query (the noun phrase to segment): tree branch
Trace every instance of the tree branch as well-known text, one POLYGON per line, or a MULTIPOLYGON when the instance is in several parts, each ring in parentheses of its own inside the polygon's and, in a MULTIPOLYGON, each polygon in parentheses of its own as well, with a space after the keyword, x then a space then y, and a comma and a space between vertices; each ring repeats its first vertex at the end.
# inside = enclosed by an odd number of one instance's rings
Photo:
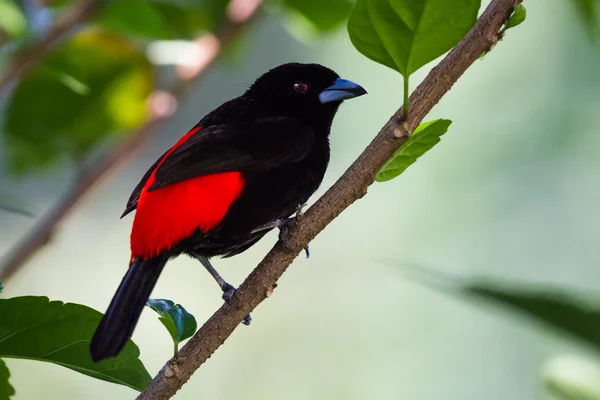
MULTIPOLYGON (((49 242, 57 226, 75 207, 91 189, 99 183, 101 179, 107 178, 110 172, 115 169, 119 162, 130 156, 138 149, 173 115, 169 113, 150 120, 133 132, 123 141, 119 141, 80 173, 72 186, 40 220, 32 229, 9 253, 5 259, 0 274, 0 279, 3 283, 9 278, 35 254, 35 252, 49 242)), ((224 48, 238 36, 240 32, 258 18, 261 0, 231 0, 228 9, 228 17, 214 35, 210 34, 201 37, 196 41, 200 45, 205 42, 210 49, 198 49, 206 56, 193 68, 186 68, 169 90, 169 94, 177 98, 183 97, 187 89, 198 81, 218 58, 224 48)))
POLYGON ((65 15, 56 22, 45 35, 22 51, 18 53, 11 63, 4 75, 0 77, 0 100, 3 97, 13 81, 42 59, 67 32, 90 18, 100 9, 103 4, 104 0, 82 0, 65 15))
MULTIPOLYGON (((411 110, 407 121, 402 122, 402 107, 393 115, 370 144, 342 176, 304 215, 300 223, 292 223, 289 230, 289 244, 296 249, 302 249, 339 214, 355 201, 365 195, 377 172, 399 147, 408 140, 409 135, 467 69, 483 52, 492 48, 498 40, 498 32, 514 7, 520 0, 493 0, 468 34, 429 74, 410 97, 411 110)), ((238 307, 232 307, 225 303, 196 333, 180 351, 177 360, 170 360, 161 370, 145 390, 139 395, 138 400, 162 400, 171 398, 200 366, 216 351, 240 324, 244 317, 270 295, 278 280, 300 251, 290 252, 279 241, 233 295, 232 301, 238 307)))

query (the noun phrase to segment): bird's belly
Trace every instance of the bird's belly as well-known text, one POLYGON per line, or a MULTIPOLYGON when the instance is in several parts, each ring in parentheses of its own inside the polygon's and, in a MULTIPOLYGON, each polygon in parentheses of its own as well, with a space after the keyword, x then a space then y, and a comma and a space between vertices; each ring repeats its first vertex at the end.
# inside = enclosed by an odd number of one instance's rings
POLYGON ((261 226, 280 218, 285 218, 291 216, 299 206, 305 203, 318 187, 321 182, 322 178, 314 175, 311 170, 303 170, 290 171, 272 171, 262 176, 248 176, 246 182, 243 195, 231 205, 229 212, 220 224, 223 231, 238 234, 249 232, 261 226))

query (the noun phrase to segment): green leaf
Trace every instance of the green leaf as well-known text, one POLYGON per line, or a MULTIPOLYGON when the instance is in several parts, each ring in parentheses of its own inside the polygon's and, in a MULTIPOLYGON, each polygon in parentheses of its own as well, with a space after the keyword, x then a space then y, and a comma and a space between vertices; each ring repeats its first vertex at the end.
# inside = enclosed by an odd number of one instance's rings
POLYGON ((588 34, 592 40, 597 40, 600 36, 600 0, 572 0, 575 6, 581 20, 588 34))
POLYGON ((357 50, 369 58, 398 71, 407 77, 424 65, 445 53, 461 40, 475 23, 481 0, 358 0, 352 11, 347 25, 350 38, 357 50))
POLYGON ((152 2, 153 6, 160 14, 166 29, 172 37, 183 39, 196 39, 202 32, 213 31, 221 25, 226 16, 226 10, 229 0, 191 1, 182 1, 178 2, 154 0, 152 2))
POLYGON ((53 52, 38 66, 34 68, 21 79, 8 100, 2 129, 5 136, 5 149, 10 170, 14 173, 24 173, 46 168, 67 161, 80 161, 99 145, 112 135, 135 128, 145 121, 147 110, 145 101, 153 88, 153 70, 145 55, 139 52, 134 45, 113 34, 96 30, 82 31, 60 48, 53 52))
POLYGON ((600 296, 588 294, 556 285, 550 286, 503 282, 490 279, 479 279, 475 280, 463 279, 444 272, 419 266, 403 270, 409 273, 409 277, 418 282, 441 292, 460 297, 466 295, 498 304, 530 320, 561 333, 568 335, 600 351, 600 296))
POLYGON ((151 377, 139 358, 139 348, 129 340, 124 349, 117 357, 97 363, 92 362, 89 349, 91 338, 103 314, 83 305, 50 300, 46 297, 25 296, 6 299, 0 299, 0 357, 26 359, 50 362, 102 380, 123 385, 141 391, 150 383, 151 377))
POLYGON ((441 141, 440 137, 445 134, 452 121, 445 119, 439 119, 429 122, 420 124, 415 130, 407 142, 398 149, 395 153, 383 166, 376 176, 376 182, 382 182, 388 181, 398 176, 402 173, 420 157, 441 141))
POLYGON ((543 287, 519 285, 511 285, 483 281, 463 284, 461 290, 465 293, 478 296, 493 302, 506 306, 510 309, 559 332, 567 334, 595 348, 600 351, 600 302, 591 299, 575 291, 557 287, 543 287))
POLYGON ((169 38, 170 36, 164 25, 162 17, 152 3, 144 0, 127 0, 125 1, 110 1, 101 11, 97 19, 100 25, 109 30, 121 34, 127 35, 140 36, 155 39, 162 39, 169 38))
POLYGON ((0 400, 7 400, 15 394, 15 389, 11 385, 9 381, 10 372, 4 360, 0 359, 0 400))
POLYGON ((320 0, 282 0, 281 5, 290 11, 311 27, 315 31, 321 33, 328 33, 342 25, 347 19, 352 8, 353 1, 347 0, 330 0, 326 1, 320 0))
POLYGON ((193 335, 197 327, 197 323, 194 316, 185 310, 185 308, 179 304, 174 304, 174 301, 163 299, 148 299, 146 305, 157 313, 159 314, 159 319, 169 332, 174 342, 176 351, 180 342, 187 339, 193 335))
POLYGON ((11 37, 17 37, 25 33, 27 29, 27 21, 21 10, 13 0, 0 0, 0 33, 4 32, 11 37))
POLYGON ((527 13, 525 7, 521 4, 517 4, 514 8, 514 10, 508 22, 506 23, 505 30, 515 27, 519 25, 523 22, 525 21, 527 13))

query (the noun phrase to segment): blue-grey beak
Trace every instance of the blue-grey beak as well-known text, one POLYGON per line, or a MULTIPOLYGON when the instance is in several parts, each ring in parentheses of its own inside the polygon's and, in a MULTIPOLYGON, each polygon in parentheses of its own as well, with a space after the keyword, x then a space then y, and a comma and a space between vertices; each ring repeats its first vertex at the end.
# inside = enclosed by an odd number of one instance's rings
POLYGON ((351 81, 341 78, 337 78, 334 84, 328 87, 319 94, 319 99, 321 103, 326 103, 334 101, 340 101, 357 97, 363 95, 367 93, 365 89, 359 85, 351 81))

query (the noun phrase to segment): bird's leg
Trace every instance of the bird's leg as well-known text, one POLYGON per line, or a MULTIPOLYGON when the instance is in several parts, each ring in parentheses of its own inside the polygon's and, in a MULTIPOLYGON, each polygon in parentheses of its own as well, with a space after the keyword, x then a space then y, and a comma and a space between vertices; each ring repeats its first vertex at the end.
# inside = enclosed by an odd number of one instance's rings
MULTIPOLYGON (((212 265, 209 260, 208 257, 193 253, 193 257, 200 261, 205 268, 211 275, 219 285, 223 293, 222 297, 224 301, 228 303, 230 306, 235 307, 232 302, 232 297, 236 290, 237 289, 224 280, 212 265)), ((243 321, 243 324, 249 325, 251 321, 251 317, 249 313, 243 321)))

